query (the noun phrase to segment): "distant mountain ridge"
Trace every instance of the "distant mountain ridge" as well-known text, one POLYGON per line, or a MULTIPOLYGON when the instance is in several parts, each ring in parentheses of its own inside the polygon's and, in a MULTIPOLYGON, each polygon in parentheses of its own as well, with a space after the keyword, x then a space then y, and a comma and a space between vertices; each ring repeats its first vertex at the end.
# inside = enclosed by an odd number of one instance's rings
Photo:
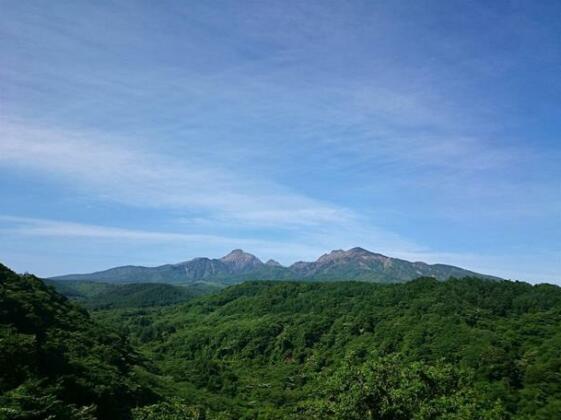
POLYGON ((249 280, 294 280, 327 281, 354 280, 387 283, 402 283, 422 276, 445 280, 451 277, 463 277, 467 276, 498 280, 498 277, 478 273, 458 267, 444 264, 427 264, 423 262, 411 262, 372 252, 358 247, 347 250, 335 250, 323 255, 313 262, 300 261, 286 267, 273 260, 263 263, 259 258, 240 249, 236 249, 220 259, 200 257, 176 264, 168 264, 156 267, 124 266, 87 274, 74 274, 52 277, 57 280, 84 280, 114 283, 124 283, 153 282, 180 284, 199 282, 234 284, 249 280))

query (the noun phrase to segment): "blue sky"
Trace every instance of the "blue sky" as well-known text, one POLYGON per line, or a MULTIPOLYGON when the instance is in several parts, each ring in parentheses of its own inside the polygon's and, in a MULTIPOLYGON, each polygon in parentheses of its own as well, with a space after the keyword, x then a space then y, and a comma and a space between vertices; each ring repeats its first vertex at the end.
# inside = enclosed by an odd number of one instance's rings
POLYGON ((274 258, 284 263, 314 259, 328 250, 360 246, 395 257, 453 264, 517 280, 561 282, 561 3, 520 1, 335 1, 159 2, 1 1, 0 26, 0 260, 15 269, 46 275, 92 271, 125 264, 157 265, 203 256, 219 257, 233 248, 242 248, 264 259, 274 258))

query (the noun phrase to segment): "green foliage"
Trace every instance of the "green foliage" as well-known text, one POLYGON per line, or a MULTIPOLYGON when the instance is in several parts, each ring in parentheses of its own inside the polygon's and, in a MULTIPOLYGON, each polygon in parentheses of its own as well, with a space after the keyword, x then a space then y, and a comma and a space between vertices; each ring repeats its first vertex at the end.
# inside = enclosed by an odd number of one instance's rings
POLYGON ((441 361, 432 366, 422 362, 403 363, 397 355, 382 357, 373 357, 362 363, 357 363, 351 355, 339 369, 327 379, 325 388, 320 390, 321 399, 309 404, 308 414, 318 418, 399 420, 418 419, 467 419, 474 418, 497 419, 506 417, 503 408, 497 403, 493 404, 475 390, 469 374, 441 361))
POLYGON ((154 284, 150 283, 140 284, 130 284, 119 286, 112 290, 99 295, 89 300, 86 305, 93 308, 117 308, 132 307, 163 306, 183 302, 187 300, 193 296, 191 292, 186 288, 165 284, 154 284))
POLYGON ((206 418, 205 411, 198 407, 194 407, 184 403, 182 400, 175 398, 148 406, 137 408, 133 411, 133 416, 134 420, 182 420, 186 419, 199 420, 203 420, 206 418))
MULTIPOLYGON (((354 354, 357 370, 349 370, 345 376, 350 384, 353 375, 362 375, 373 381, 379 376, 367 376, 369 371, 380 372, 379 363, 386 367, 400 365, 404 368, 391 374, 396 378, 405 378, 418 388, 408 398, 415 402, 405 406, 397 399, 394 403, 406 412, 438 406, 441 413, 485 412, 520 418, 548 418, 560 416, 561 386, 561 289, 554 286, 466 279, 441 282, 426 278, 399 285, 387 285, 352 282, 336 283, 250 282, 228 288, 218 294, 196 299, 186 304, 142 313, 108 311, 96 314, 104 321, 121 326, 175 386, 177 396, 189 396, 189 403, 208 406, 215 412, 234 412, 241 416, 296 416, 312 395, 316 404, 332 375, 339 376, 349 354, 354 354), (450 389, 438 388, 432 378, 442 378, 450 389), (381 358, 375 365, 363 364, 369 362, 373 351, 381 358), (477 406, 478 400, 487 402, 477 406)), ((394 380, 395 394, 413 392, 408 388, 402 390, 394 380)))
POLYGON ((262 282, 247 282, 207 296, 189 297, 186 303, 172 304, 176 291, 150 284, 119 286, 110 303, 89 313, 30 275, 18 276, 1 265, 0 269, 0 419, 56 418, 215 419, 261 418, 416 419, 561 419, 561 289, 554 286, 466 278, 441 282, 425 277, 405 284, 262 282))
POLYGON ((90 281, 74 280, 52 280, 48 279, 43 281, 44 283, 55 288, 57 292, 69 298, 83 303, 100 295, 109 293, 119 287, 118 285, 114 284, 90 281))
POLYGON ((201 283, 196 283, 183 286, 178 286, 161 283, 134 283, 121 285, 89 281, 75 280, 47 280, 46 283, 52 285, 60 293, 90 309, 131 308, 172 305, 186 301, 194 297, 213 293, 219 291, 218 287, 201 283))
POLYGON ((92 320, 87 312, 69 301, 32 275, 19 276, 0 264, 0 367, 0 402, 2 418, 91 418, 93 413, 102 418, 128 418, 131 407, 139 402, 152 400, 151 391, 136 381, 134 367, 141 363, 140 358, 123 338, 92 320))
POLYGON ((16 388, 12 389, 0 396, 0 419, 44 419, 49 418, 58 419, 91 420, 95 419, 96 405, 91 405, 78 407, 74 404, 63 401, 57 396, 61 394, 61 385, 49 385, 44 381, 38 381, 28 380, 16 388))

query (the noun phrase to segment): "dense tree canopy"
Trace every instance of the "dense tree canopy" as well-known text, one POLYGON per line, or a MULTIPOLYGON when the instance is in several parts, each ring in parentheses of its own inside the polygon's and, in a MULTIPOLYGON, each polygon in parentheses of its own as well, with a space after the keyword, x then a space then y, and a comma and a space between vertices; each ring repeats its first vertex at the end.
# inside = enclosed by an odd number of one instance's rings
POLYGON ((216 292, 221 289, 214 285, 203 283, 195 283, 183 286, 160 283, 142 283, 118 284, 77 280, 46 280, 47 284, 53 286, 58 292, 79 303, 88 309, 141 307, 164 306, 184 302, 194 297, 216 292))
MULTIPOLYGON (((362 375, 375 382, 381 376, 367 373, 369 369, 380 373, 379 366, 402 366, 398 372, 390 370, 395 377, 403 377, 416 386, 430 388, 426 378, 443 376, 452 386, 443 390, 432 389, 433 394, 401 389, 398 381, 391 384, 396 393, 410 392, 415 403, 399 410, 419 411, 429 401, 453 401, 458 410, 487 410, 498 416, 526 418, 550 418, 559 416, 561 396, 561 289, 555 286, 474 279, 453 279, 444 283, 425 278, 400 285, 384 285, 353 282, 329 283, 251 282, 229 288, 220 293, 163 310, 141 311, 135 310, 98 312, 97 316, 111 324, 120 326, 133 342, 155 361, 163 374, 171 378, 178 395, 191 404, 206 404, 209 409, 242 415, 293 416, 308 407, 324 407, 335 415, 341 407, 334 395, 325 394, 326 386, 338 378, 349 384, 362 375), (349 368, 349 357, 356 368, 349 368)), ((361 403, 354 406, 358 417, 364 415, 361 403)), ((343 393, 353 399, 356 389, 352 387, 343 393)))
MULTIPOLYGON (((128 285, 115 294, 110 305, 96 305, 90 314, 31 275, 20 276, 1 266, 0 277, 0 418, 126 418, 132 416, 137 419, 232 418, 457 419, 548 419, 561 417, 561 289, 555 286, 464 278, 440 282, 428 277, 403 284, 267 282, 248 282, 202 297, 189 296, 186 303, 173 304, 177 290, 147 285, 128 285)), ((110 298, 109 289, 93 295, 110 298)), ((87 291, 92 287, 73 285, 87 291)))
POLYGON ((56 418, 90 418, 97 416, 104 418, 128 418, 132 406, 153 400, 155 396, 146 388, 139 384, 136 377, 142 371, 140 357, 121 336, 93 321, 85 310, 73 304, 32 275, 19 276, 0 264, 0 418, 42 419, 52 416, 56 418))

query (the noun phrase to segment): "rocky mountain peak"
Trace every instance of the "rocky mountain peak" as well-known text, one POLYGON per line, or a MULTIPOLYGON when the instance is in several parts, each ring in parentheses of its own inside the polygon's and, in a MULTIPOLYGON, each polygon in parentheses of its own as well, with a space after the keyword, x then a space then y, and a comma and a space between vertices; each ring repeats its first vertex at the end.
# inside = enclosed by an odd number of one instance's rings
POLYGON ((372 255, 375 253, 372 253, 372 252, 360 247, 354 247, 345 252, 350 255, 372 255))
POLYGON ((372 252, 359 247, 355 247, 347 251, 348 254, 352 256, 361 257, 369 259, 376 260, 383 262, 386 262, 392 260, 392 258, 386 256, 381 254, 372 252))
POLYGON ((255 256, 251 254, 245 252, 241 249, 235 249, 228 254, 219 260, 223 263, 230 266, 236 270, 245 270, 255 268, 264 264, 255 256))
POLYGON ((318 258, 316 262, 319 263, 324 263, 332 261, 343 257, 346 255, 346 251, 345 251, 341 249, 337 250, 332 250, 331 252, 324 254, 318 258))
POLYGON ((242 255, 246 253, 242 250, 244 249, 233 249, 230 253, 223 257, 221 258, 226 258, 230 256, 237 255, 242 255))
POLYGON ((496 277, 480 274, 457 267, 440 264, 427 264, 420 262, 414 262, 389 257, 357 247, 346 250, 338 249, 325 254, 313 262, 299 261, 286 268, 274 260, 270 260, 265 264, 255 256, 240 249, 235 249, 221 259, 211 259, 204 257, 196 258, 186 262, 155 267, 125 266, 88 274, 60 276, 57 279, 98 281, 119 283, 134 282, 162 282, 177 283, 213 280, 229 284, 255 278, 313 280, 359 280, 379 282, 404 282, 423 276, 435 277, 439 280, 446 280, 450 277, 459 277, 472 276, 490 279, 497 279, 496 277), (264 269, 273 267, 276 269, 264 269))
POLYGON ((382 265, 383 267, 387 267, 391 265, 393 260, 392 259, 381 254, 375 253, 359 247, 355 247, 347 250, 334 250, 329 253, 322 255, 314 264, 316 269, 324 267, 340 266, 341 267, 346 266, 350 267, 353 266, 362 270, 372 270, 372 264, 382 265))
POLYGON ((229 253, 221 258, 220 259, 220 260, 225 261, 229 261, 242 259, 253 258, 257 258, 251 254, 245 252, 241 249, 234 249, 229 253))

